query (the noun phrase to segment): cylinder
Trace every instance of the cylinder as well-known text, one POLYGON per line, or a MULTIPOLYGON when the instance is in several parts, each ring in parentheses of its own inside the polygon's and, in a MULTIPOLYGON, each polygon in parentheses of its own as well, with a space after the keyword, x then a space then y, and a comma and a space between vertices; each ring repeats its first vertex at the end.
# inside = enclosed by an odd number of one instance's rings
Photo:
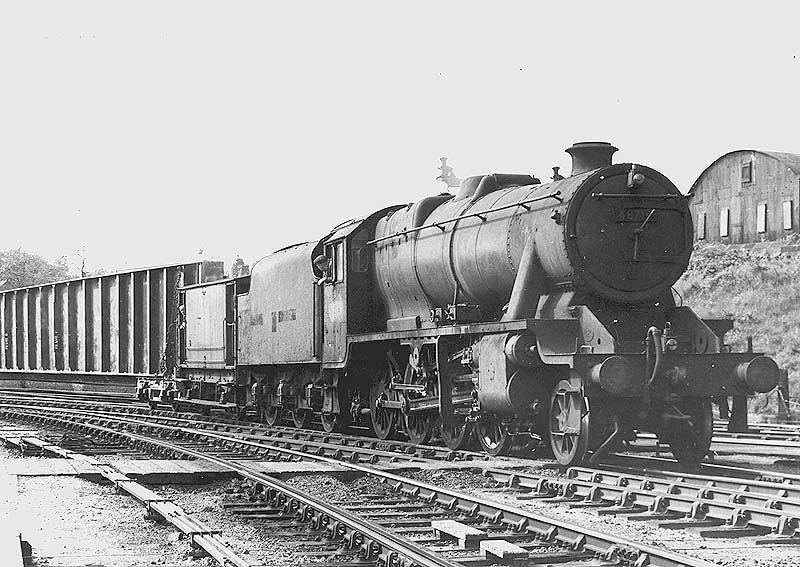
POLYGON ((533 334, 527 333, 523 333, 512 336, 506 343, 505 348, 505 355, 514 363, 520 366, 533 367, 541 366, 542 361, 538 354, 537 347, 536 338, 533 334))
POLYGON ((511 375, 508 381, 506 388, 506 395, 509 406, 520 409, 529 407, 537 398, 540 388, 538 382, 533 378, 529 372, 522 370, 518 370, 511 375))

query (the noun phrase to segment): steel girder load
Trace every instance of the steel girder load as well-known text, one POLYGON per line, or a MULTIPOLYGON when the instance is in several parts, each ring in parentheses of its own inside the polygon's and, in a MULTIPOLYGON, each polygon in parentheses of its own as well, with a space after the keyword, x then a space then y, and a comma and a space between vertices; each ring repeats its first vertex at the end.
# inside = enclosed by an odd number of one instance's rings
POLYGON ((88 277, 0 292, 0 378, 32 380, 53 383, 63 382, 117 386, 124 392, 135 385, 136 376, 157 374, 163 357, 168 368, 173 362, 174 350, 166 348, 176 315, 176 290, 178 286, 217 280, 223 276, 222 262, 205 261, 147 268, 105 275, 88 277))

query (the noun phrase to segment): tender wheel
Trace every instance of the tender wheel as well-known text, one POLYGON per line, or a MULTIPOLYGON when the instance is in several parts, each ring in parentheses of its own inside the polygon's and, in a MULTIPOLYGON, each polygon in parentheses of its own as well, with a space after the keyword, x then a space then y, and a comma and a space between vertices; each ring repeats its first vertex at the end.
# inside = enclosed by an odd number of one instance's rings
POLYGON ((427 444, 431 439, 434 429, 434 424, 436 420, 435 415, 429 412, 420 412, 418 413, 410 413, 405 416, 405 428, 410 442, 416 444, 427 444))
POLYGON ((689 467, 697 467, 709 451, 713 430, 713 415, 710 400, 702 399, 686 401, 676 407, 680 411, 691 418, 690 421, 682 421, 672 424, 664 433, 664 439, 669 445, 673 456, 682 464, 689 467))
POLYGON ((581 388, 575 388, 568 380, 562 380, 556 386, 551 397, 549 421, 549 431, 550 443, 555 459, 562 465, 571 466, 579 464, 585 459, 589 443, 589 416, 588 401, 585 397, 581 388))
POLYGON ((454 417, 440 424, 440 433, 443 441, 448 448, 454 451, 460 451, 468 448, 472 440, 473 430, 463 417, 454 417))
POLYGON ((348 416, 346 414, 334 413, 322 413, 320 417, 323 430, 327 433, 338 432, 344 431, 347 427, 346 420, 348 416))
POLYGON ((292 416, 295 427, 300 429, 305 428, 308 421, 308 417, 310 413, 308 410, 300 409, 296 409, 292 411, 292 416))
POLYGON ((513 443, 513 437, 499 418, 493 415, 488 415, 480 418, 475 427, 478 440, 483 450, 491 456, 496 456, 507 453, 513 443))
POLYGON ((370 414, 373 430, 378 438, 384 440, 390 438, 394 433, 396 416, 394 411, 383 407, 381 402, 389 399, 389 393, 388 389, 389 381, 386 377, 371 385, 370 392, 370 414))
POLYGON ((346 410, 351 407, 351 401, 349 392, 343 391, 336 387, 334 391, 334 395, 338 404, 339 411, 333 412, 323 412, 320 416, 320 421, 323 429, 326 433, 339 432, 344 432, 348 427, 352 419, 350 413, 346 410))
POLYGON ((263 416, 263 420, 267 425, 272 426, 276 425, 280 420, 281 415, 281 411, 279 407, 270 405, 262 409, 263 416))

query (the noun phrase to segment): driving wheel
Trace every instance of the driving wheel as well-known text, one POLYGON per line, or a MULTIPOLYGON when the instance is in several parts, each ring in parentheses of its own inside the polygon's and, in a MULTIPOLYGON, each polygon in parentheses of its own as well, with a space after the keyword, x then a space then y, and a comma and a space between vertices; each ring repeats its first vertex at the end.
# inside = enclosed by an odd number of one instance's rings
POLYGON ((405 429, 411 443, 418 444, 427 444, 431 439, 436 419, 434 414, 430 412, 417 412, 415 413, 409 413, 405 415, 405 429))
POLYGON ((396 411, 383 407, 383 402, 390 400, 389 383, 388 378, 381 378, 370 387, 370 415, 373 429, 377 437, 382 440, 389 439, 395 433, 396 417, 396 411))

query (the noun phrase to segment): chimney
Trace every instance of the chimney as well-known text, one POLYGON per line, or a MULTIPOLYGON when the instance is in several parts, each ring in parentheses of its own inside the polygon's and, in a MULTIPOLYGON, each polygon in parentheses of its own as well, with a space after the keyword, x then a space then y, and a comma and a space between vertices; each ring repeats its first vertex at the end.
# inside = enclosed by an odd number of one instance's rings
POLYGON ((569 176, 572 176, 595 169, 611 165, 612 161, 612 155, 619 149, 607 142, 579 142, 564 150, 572 156, 572 170, 569 176))

